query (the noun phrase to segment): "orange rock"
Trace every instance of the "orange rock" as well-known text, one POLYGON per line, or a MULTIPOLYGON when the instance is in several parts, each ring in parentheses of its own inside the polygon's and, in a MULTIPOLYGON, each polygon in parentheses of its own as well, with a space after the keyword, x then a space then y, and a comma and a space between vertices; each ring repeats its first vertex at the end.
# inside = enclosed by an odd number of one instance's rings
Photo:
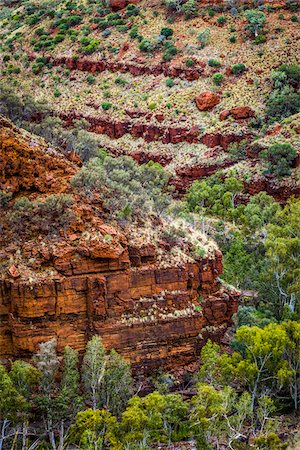
POLYGON ((213 109, 220 101, 220 97, 218 94, 211 92, 204 92, 195 98, 196 104, 199 110, 202 111, 208 111, 213 109))

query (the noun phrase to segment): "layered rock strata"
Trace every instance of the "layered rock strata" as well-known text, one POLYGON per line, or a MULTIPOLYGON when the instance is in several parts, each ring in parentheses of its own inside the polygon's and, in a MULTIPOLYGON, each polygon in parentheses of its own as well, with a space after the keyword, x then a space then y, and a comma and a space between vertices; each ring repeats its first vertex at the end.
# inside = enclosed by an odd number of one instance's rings
POLYGON ((78 169, 75 164, 67 160, 58 152, 39 139, 19 131, 6 120, 1 120, 0 137, 0 188, 12 194, 11 207, 16 198, 23 196, 33 199, 51 193, 72 193, 78 218, 70 230, 51 237, 41 235, 25 238, 15 235, 2 215, 1 223, 3 232, 0 241, 0 267, 1 271, 0 290, 0 358, 5 359, 17 357, 30 358, 40 343, 56 337, 60 353, 67 344, 82 352, 88 340, 93 334, 101 335, 106 348, 114 348, 133 364, 133 368, 146 373, 159 366, 167 370, 175 370, 197 360, 200 348, 208 337, 220 339, 232 321, 232 315, 237 309, 238 293, 222 290, 218 278, 222 272, 222 254, 217 250, 209 251, 208 256, 174 262, 167 250, 161 258, 161 249, 156 245, 143 242, 133 245, 129 235, 117 227, 107 224, 97 209, 91 204, 86 203, 71 190, 70 179, 78 169))

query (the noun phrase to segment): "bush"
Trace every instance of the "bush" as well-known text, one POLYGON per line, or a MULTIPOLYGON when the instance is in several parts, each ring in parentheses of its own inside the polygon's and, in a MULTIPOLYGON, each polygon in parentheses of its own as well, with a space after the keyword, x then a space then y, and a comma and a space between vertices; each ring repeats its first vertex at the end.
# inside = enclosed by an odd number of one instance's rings
POLYGON ((170 61, 174 55, 175 56, 177 54, 177 50, 172 41, 168 40, 164 43, 165 50, 163 54, 163 60, 166 61, 170 61))
POLYGON ((133 4, 129 4, 128 6, 127 4, 126 15, 128 17, 136 16, 140 14, 140 10, 137 6, 133 4))
POLYGON ((168 78, 165 83, 166 87, 173 87, 174 85, 174 80, 172 78, 168 78))
POLYGON ((265 35, 259 35, 255 38, 254 43, 257 45, 264 43, 268 40, 267 39, 265 35))
POLYGON ((6 207, 9 202, 10 201, 12 197, 12 193, 1 190, 0 191, 0 208, 2 208, 6 207))
POLYGON ((103 110, 105 111, 109 110, 112 106, 112 103, 108 102, 103 102, 102 105, 101 104, 103 110))
POLYGON ((92 197, 94 192, 98 192, 102 197, 105 206, 111 215, 119 219, 133 219, 140 216, 147 217, 152 214, 160 214, 168 205, 170 201, 170 196, 164 193, 169 178, 162 167, 157 163, 150 162, 143 165, 139 165, 131 158, 126 156, 115 158, 107 155, 104 159, 94 158, 85 166, 80 171, 73 179, 72 184, 86 195, 92 197))
POLYGON ((86 79, 87 82, 92 85, 93 84, 95 84, 96 80, 96 78, 90 74, 89 74, 86 79))
POLYGON ((233 35, 232 37, 231 35, 229 39, 230 43, 235 43, 236 41, 236 36, 233 35))
POLYGON ((162 28, 160 32, 160 35, 165 36, 167 38, 173 36, 174 31, 172 30, 174 29, 168 28, 162 28))
POLYGON ((220 16, 217 20, 218 24, 222 25, 225 24, 227 20, 225 16, 220 16))
POLYGON ((268 168, 271 174, 281 177, 291 175, 291 166, 298 152, 289 144, 285 144, 277 143, 272 145, 267 149, 260 152, 260 156, 264 159, 268 161, 268 168))
POLYGON ((231 72, 234 74, 241 74, 245 72, 246 70, 246 66, 244 64, 240 63, 233 65, 231 69, 231 72))
POLYGON ((208 61, 208 65, 211 67, 218 67, 222 64, 220 62, 214 59, 209 59, 208 61))
POLYGON ((210 28, 209 30, 208 28, 203 31, 199 33, 198 38, 198 40, 200 44, 200 48, 202 49, 209 43, 210 39, 210 28))
POLYGON ((220 73, 215 73, 217 74, 214 74, 212 78, 215 85, 220 86, 224 79, 224 75, 220 73))
POLYGON ((182 9, 183 13, 185 14, 185 18, 188 19, 189 19, 198 15, 198 11, 197 4, 195 1, 196 0, 188 0, 183 4, 182 9))
POLYGON ((186 66, 189 67, 193 67, 195 64, 194 60, 190 58, 187 58, 185 61, 186 66))
POLYGON ((258 36, 259 32, 261 32, 265 24, 266 20, 265 14, 262 12, 258 10, 247 10, 245 13, 245 17, 248 22, 248 24, 245 28, 250 31, 251 34, 256 37, 258 36))
POLYGON ((148 53, 152 51, 153 51, 154 47, 153 43, 149 40, 145 39, 140 43, 139 47, 140 51, 145 52, 143 53, 148 53))

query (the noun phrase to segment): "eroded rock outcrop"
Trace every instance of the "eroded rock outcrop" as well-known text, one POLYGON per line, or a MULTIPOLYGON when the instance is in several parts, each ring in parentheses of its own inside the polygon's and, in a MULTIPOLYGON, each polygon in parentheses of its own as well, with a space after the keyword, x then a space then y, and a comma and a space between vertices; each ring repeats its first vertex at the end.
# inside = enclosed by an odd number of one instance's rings
MULTIPOLYGON (((14 235, 2 217, 1 257, 0 304, 0 353, 2 358, 24 357, 29 359, 39 343, 56 336, 59 352, 66 344, 81 351, 92 334, 100 334, 107 348, 115 348, 139 370, 147 372, 159 366, 172 371, 195 361, 207 335, 220 339, 231 323, 232 315, 237 309, 238 292, 225 292, 217 279, 222 272, 222 254, 214 248, 207 256, 173 261, 168 251, 161 255, 162 248, 141 238, 140 244, 133 244, 124 230, 105 222, 98 203, 98 208, 72 193, 78 219, 68 230, 46 238, 41 235, 24 238, 14 235)), ((68 161, 56 151, 26 133, 22 133, 3 119, 0 133, 1 153, 0 167, 1 173, 0 188, 11 192, 13 196, 11 203, 22 194, 32 199, 50 192, 73 192, 69 181, 77 169, 74 163, 68 161)))

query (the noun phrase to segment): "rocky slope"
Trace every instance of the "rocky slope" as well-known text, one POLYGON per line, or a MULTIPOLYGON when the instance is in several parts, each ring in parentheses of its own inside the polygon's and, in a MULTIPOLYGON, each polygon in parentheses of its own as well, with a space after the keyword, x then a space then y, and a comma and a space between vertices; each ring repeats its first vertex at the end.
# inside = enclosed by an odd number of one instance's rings
POLYGON ((13 195, 2 210, 0 246, 1 250, 0 333, 0 350, 2 358, 21 357, 28 358, 35 352, 39 343, 57 337, 59 352, 66 344, 81 351, 92 334, 99 333, 107 347, 116 349, 142 371, 148 372, 154 367, 162 366, 166 369, 177 369, 195 361, 201 347, 208 336, 220 340, 232 320, 232 315, 237 309, 238 292, 227 292, 221 288, 218 277, 222 272, 222 255, 213 244, 204 257, 182 259, 175 263, 170 256, 170 250, 165 243, 154 244, 141 239, 134 242, 131 238, 133 231, 125 233, 119 226, 110 224, 105 221, 100 201, 89 203, 72 190, 70 182, 78 167, 41 139, 19 130, 6 120, 1 118, 0 139, 0 189, 13 195), (33 201, 42 198, 49 194, 69 194, 73 199, 72 209, 75 218, 68 229, 61 229, 53 234, 38 233, 28 222, 22 232, 27 236, 15 232, 8 219, 16 200, 23 196, 33 201))

